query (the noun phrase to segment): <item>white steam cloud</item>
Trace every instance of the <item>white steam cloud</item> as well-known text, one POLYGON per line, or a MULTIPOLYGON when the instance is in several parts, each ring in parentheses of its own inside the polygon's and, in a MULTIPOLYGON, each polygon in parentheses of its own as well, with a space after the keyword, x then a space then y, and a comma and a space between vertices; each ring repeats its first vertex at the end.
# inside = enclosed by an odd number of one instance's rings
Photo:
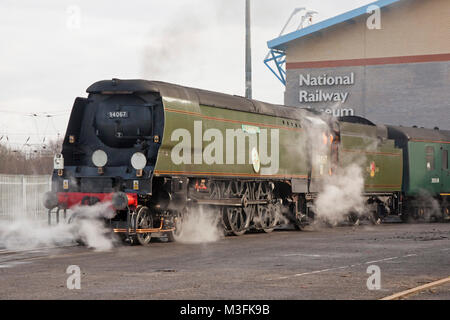
POLYGON ((319 194, 314 204, 314 211, 318 219, 322 220, 334 226, 346 219, 347 215, 351 212, 361 215, 365 210, 365 200, 362 195, 364 188, 364 179, 361 167, 356 164, 353 164, 341 170, 336 174, 332 176, 328 176, 325 180, 323 189, 319 194))
POLYGON ((0 221, 0 247, 10 250, 28 250, 38 248, 75 244, 77 241, 81 241, 89 247, 99 251, 111 250, 113 246, 113 240, 108 235, 108 229, 105 228, 100 218, 106 218, 111 217, 113 213, 109 203, 100 203, 96 205, 88 207, 78 207, 68 214, 68 220, 71 214, 78 216, 69 224, 62 222, 57 225, 49 225, 44 221, 29 219, 22 219, 15 221, 0 221))
MULTIPOLYGON (((323 121, 319 119, 306 117, 307 122, 303 123, 307 129, 307 141, 310 143, 301 148, 300 153, 312 153, 312 166, 316 172, 322 175, 323 179, 318 186, 318 196, 315 200, 312 208, 318 221, 322 221, 328 224, 335 226, 347 220, 349 214, 364 215, 367 209, 364 195, 364 166, 366 159, 365 155, 353 156, 349 156, 341 154, 338 168, 330 176, 327 167, 330 148, 329 142, 324 144, 324 139, 329 139, 329 134, 334 131, 323 121)), ((371 151, 376 150, 377 146, 376 143, 372 143, 364 149, 371 151)))
POLYGON ((177 242, 190 244, 207 243, 218 241, 223 235, 218 224, 218 216, 212 212, 203 208, 198 208, 197 210, 193 210, 184 216, 185 217, 176 224, 179 231, 174 237, 177 242))

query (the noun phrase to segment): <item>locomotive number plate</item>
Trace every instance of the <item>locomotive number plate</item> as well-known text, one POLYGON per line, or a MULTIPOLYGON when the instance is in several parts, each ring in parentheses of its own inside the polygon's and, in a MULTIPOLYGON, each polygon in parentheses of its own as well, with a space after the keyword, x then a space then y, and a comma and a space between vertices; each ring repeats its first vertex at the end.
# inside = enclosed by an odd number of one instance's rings
POLYGON ((110 119, 115 119, 128 118, 129 116, 129 115, 128 111, 115 111, 113 112, 108 112, 107 114, 110 119))

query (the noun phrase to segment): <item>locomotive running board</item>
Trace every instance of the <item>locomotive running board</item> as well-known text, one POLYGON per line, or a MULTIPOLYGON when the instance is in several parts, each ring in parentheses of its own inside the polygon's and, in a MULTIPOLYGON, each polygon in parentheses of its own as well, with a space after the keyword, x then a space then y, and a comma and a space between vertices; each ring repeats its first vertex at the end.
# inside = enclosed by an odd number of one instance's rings
POLYGON ((113 229, 114 233, 127 233, 132 234, 137 233, 135 234, 148 233, 169 232, 175 231, 175 228, 169 229, 152 228, 146 229, 137 229, 135 230, 130 228, 127 232, 127 229, 125 228, 120 228, 118 229, 113 229))
POLYGON ((194 201, 198 204, 208 205, 215 206, 236 207, 244 207, 244 208, 250 205, 261 204, 267 204, 270 202, 267 200, 248 200, 244 198, 243 200, 239 199, 223 199, 219 200, 209 199, 194 199, 194 201))
POLYGON ((165 229, 163 229, 163 227, 164 219, 161 219, 160 227, 158 228, 146 228, 142 229, 126 228, 117 228, 113 229, 113 232, 116 233, 139 234, 146 233, 157 233, 170 232, 175 231, 175 228, 165 229))
POLYGON ((269 201, 267 200, 248 200, 245 198, 243 199, 217 199, 219 200, 211 199, 194 199, 194 200, 197 204, 206 205, 224 206, 239 207, 246 207, 249 205, 264 205, 269 203, 269 201))

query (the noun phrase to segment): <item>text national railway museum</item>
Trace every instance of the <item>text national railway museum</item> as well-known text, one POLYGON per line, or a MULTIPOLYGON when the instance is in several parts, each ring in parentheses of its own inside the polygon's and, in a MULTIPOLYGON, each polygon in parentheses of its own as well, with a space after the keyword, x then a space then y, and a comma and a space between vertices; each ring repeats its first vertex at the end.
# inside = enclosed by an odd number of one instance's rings
POLYGON ((313 108, 336 116, 359 115, 375 122, 397 125, 449 129, 450 89, 450 0, 380 0, 267 42, 272 54, 270 60, 277 65, 272 70, 285 86, 285 105, 313 108), (286 63, 284 72, 284 59, 286 63))

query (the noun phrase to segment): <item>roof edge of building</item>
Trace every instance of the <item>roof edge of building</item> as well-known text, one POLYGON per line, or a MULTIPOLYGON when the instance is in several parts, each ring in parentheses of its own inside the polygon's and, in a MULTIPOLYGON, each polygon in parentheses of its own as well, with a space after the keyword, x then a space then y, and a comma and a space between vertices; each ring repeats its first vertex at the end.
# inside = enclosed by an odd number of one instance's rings
POLYGON ((371 6, 377 6, 381 8, 385 7, 397 2, 406 0, 379 0, 363 6, 349 11, 334 17, 325 20, 302 29, 295 31, 274 39, 267 42, 268 47, 271 49, 285 50, 287 43, 333 26, 355 18, 367 13, 367 9, 371 6))

